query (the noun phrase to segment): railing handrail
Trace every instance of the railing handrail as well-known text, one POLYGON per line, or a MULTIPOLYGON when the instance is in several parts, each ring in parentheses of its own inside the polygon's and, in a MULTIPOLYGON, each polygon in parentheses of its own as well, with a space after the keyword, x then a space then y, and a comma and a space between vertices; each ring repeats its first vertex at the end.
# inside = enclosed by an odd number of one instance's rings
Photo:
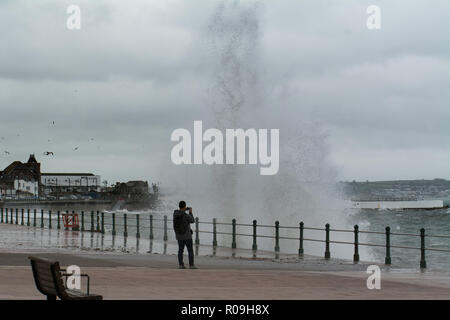
MULTIPOLYGON (((136 216, 145 216, 146 215, 150 217, 153 214, 147 213, 136 213, 128 212, 124 213, 120 212, 111 212, 106 210, 104 211, 98 211, 98 213, 111 214, 126 214, 129 216, 133 215, 136 216)), ((390 235, 411 236, 420 237, 420 234, 411 233, 407 233, 391 232, 390 235)), ((376 234, 380 234, 384 235, 385 233, 380 231, 360 230, 359 229, 359 233, 376 234)), ((450 235, 434 235, 426 234, 425 237, 433 238, 450 238, 450 235)), ((353 233, 355 230, 345 229, 336 229, 330 228, 330 231, 337 232, 342 232, 353 233)), ((325 231, 325 228, 313 227, 304 227, 305 230, 325 231)), ((44 211, 42 212, 48 216, 49 212, 56 215, 56 214, 59 211, 64 214, 64 210, 56 210, 54 211, 50 210, 44 211)), ((284 226, 280 225, 279 228, 282 229, 298 229, 298 227, 290 226, 284 226)), ((232 226, 232 223, 225 222, 221 222, 217 221, 215 225, 223 225, 232 226)), ((236 226, 247 226, 249 227, 254 226, 252 224, 236 223, 236 226)), ((275 228, 275 225, 266 225, 258 224, 258 227, 262 227, 275 228)), ((199 224, 204 224, 213 225, 213 222, 199 221, 199 224)), ((164 218, 157 218, 153 217, 153 221, 164 221, 164 218)), ((167 222, 173 222, 173 219, 167 219, 167 222)), ((145 218, 140 221, 149 221, 150 219, 145 219, 145 218)), ((117 227, 122 225, 116 223, 117 227)), ((40 209, 37 209, 39 214, 41 209, 40 209)), ((128 224, 129 227, 134 225, 128 224)), ((19 209, 22 210, 22 208, 19 209)), ((81 210, 78 211, 81 212, 81 210)), ((97 211, 94 212, 97 213, 97 211)))

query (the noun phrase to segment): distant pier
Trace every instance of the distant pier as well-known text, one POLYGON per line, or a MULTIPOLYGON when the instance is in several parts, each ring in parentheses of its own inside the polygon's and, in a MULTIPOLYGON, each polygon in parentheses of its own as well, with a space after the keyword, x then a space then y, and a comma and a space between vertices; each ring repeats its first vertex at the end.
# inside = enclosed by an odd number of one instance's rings
POLYGON ((440 209, 444 208, 444 200, 351 200, 349 206, 355 209, 391 210, 414 209, 423 209, 427 210, 440 209))

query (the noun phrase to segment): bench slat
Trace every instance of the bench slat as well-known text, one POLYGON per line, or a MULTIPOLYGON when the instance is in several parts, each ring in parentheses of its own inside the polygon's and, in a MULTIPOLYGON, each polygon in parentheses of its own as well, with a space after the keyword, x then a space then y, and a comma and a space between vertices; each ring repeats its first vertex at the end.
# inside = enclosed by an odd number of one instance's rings
POLYGON ((103 296, 92 294, 90 295, 86 294, 79 290, 67 289, 64 284, 63 277, 60 272, 59 263, 36 257, 28 257, 31 261, 35 282, 40 292, 48 296, 57 296, 63 300, 69 299, 78 300, 102 300, 103 296))
POLYGON ((45 268, 44 266, 40 265, 34 265, 35 269, 37 272, 39 277, 46 277, 52 279, 53 279, 53 275, 51 271, 50 266, 49 266, 45 268))
POLYGON ((45 280, 53 283, 54 281, 53 276, 51 275, 43 274, 38 271, 38 275, 37 276, 38 280, 45 280))

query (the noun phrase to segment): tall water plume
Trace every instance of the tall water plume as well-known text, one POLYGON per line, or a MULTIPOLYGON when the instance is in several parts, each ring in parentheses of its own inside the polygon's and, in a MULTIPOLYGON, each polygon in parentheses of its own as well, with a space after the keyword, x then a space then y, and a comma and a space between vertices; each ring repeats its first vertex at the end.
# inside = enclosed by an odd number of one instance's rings
MULTIPOLYGON (((298 115, 293 114, 282 107, 283 102, 272 94, 261 66, 261 14, 263 7, 258 2, 252 3, 222 2, 216 9, 207 30, 207 37, 211 84, 208 90, 209 105, 203 121, 204 127, 215 127, 223 130, 227 128, 276 128, 280 129, 280 168, 278 174, 271 176, 260 176, 259 167, 252 165, 219 165, 185 166, 179 170, 184 170, 183 179, 188 182, 180 187, 175 193, 178 198, 186 198, 196 209, 197 214, 201 219, 210 221, 215 216, 219 221, 230 222, 232 218, 236 218, 238 222, 249 223, 254 219, 263 224, 272 224, 279 219, 280 225, 297 226, 300 221, 304 221, 306 226, 323 227, 327 222, 336 227, 345 225, 343 204, 339 197, 336 180, 336 171, 328 161, 329 147, 327 143, 327 130, 314 119, 310 119, 307 114, 298 115)), ((284 241, 284 248, 294 252, 299 244, 294 241, 284 241)), ((322 253, 322 246, 309 243, 310 253, 322 253)), ((273 240, 261 241, 259 244, 261 248, 273 249, 273 240)), ((291 230, 282 234, 298 237, 298 230, 291 230)), ((248 247, 251 239, 242 239, 241 244, 248 247)), ((310 236, 324 238, 322 234, 310 236)), ((266 233, 272 235, 273 231, 268 229, 266 233)))

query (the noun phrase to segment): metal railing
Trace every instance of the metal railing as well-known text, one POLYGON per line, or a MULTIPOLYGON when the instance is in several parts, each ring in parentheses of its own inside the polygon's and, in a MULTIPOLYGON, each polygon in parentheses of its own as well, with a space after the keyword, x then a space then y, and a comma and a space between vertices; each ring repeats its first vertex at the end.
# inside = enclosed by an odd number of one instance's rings
MULTIPOLYGON (((215 217, 212 222, 201 221, 195 217, 194 242, 196 246, 200 245, 200 234, 212 234, 212 245, 215 249, 218 245, 217 235, 231 236, 231 249, 237 249, 237 237, 247 237, 252 239, 251 249, 256 253, 258 249, 257 238, 274 239, 274 251, 277 257, 280 252, 280 240, 298 241, 298 257, 304 257, 304 242, 315 242, 324 243, 324 259, 331 259, 330 244, 353 245, 353 260, 356 264, 359 260, 359 246, 380 247, 385 247, 385 257, 384 264, 391 265, 391 248, 401 249, 420 250, 419 266, 423 269, 427 267, 425 251, 445 252, 450 253, 449 249, 425 247, 426 238, 445 238, 450 239, 450 235, 427 235, 423 227, 419 233, 408 233, 392 232, 388 225, 384 232, 359 230, 359 226, 355 225, 353 230, 339 229, 334 229, 327 223, 324 228, 306 227, 303 222, 299 222, 298 226, 280 226, 279 221, 275 221, 274 225, 257 224, 257 220, 253 220, 251 224, 237 223, 236 219, 232 219, 232 223, 218 222, 215 217), (420 239, 420 246, 391 245, 391 236, 400 237, 415 237, 420 239), (384 243, 367 243, 358 241, 360 234, 384 235, 384 243), (330 236, 331 232, 353 234, 353 241, 331 240, 330 236), (280 236, 280 230, 298 230, 298 237, 280 236), (323 238, 317 238, 305 237, 305 230, 319 232, 323 232, 323 238), (258 228, 266 228, 273 229, 272 235, 258 233, 258 228), (217 226, 226 226, 231 227, 231 232, 218 231, 217 226), (237 231, 237 227, 249 228, 250 232, 243 233, 237 231), (201 230, 200 225, 209 226, 210 230, 201 230)), ((148 230, 149 240, 153 240, 155 236, 155 230, 163 230, 163 241, 168 242, 168 223, 173 222, 165 215, 161 218, 155 217, 151 214, 138 214, 122 213, 122 225, 119 220, 116 213, 108 213, 97 211, 83 212, 79 213, 79 231, 105 233, 110 230, 112 236, 116 236, 120 228, 124 238, 129 236, 128 230, 131 226, 136 229, 135 238, 140 239, 142 230, 148 230), (155 222, 162 222, 162 226, 155 226, 155 222), (109 215, 109 223, 105 220, 105 215, 109 215)), ((0 208, 0 223, 7 224, 12 224, 52 229, 53 228, 61 229, 61 215, 70 211, 63 212, 39 209, 0 208)))

